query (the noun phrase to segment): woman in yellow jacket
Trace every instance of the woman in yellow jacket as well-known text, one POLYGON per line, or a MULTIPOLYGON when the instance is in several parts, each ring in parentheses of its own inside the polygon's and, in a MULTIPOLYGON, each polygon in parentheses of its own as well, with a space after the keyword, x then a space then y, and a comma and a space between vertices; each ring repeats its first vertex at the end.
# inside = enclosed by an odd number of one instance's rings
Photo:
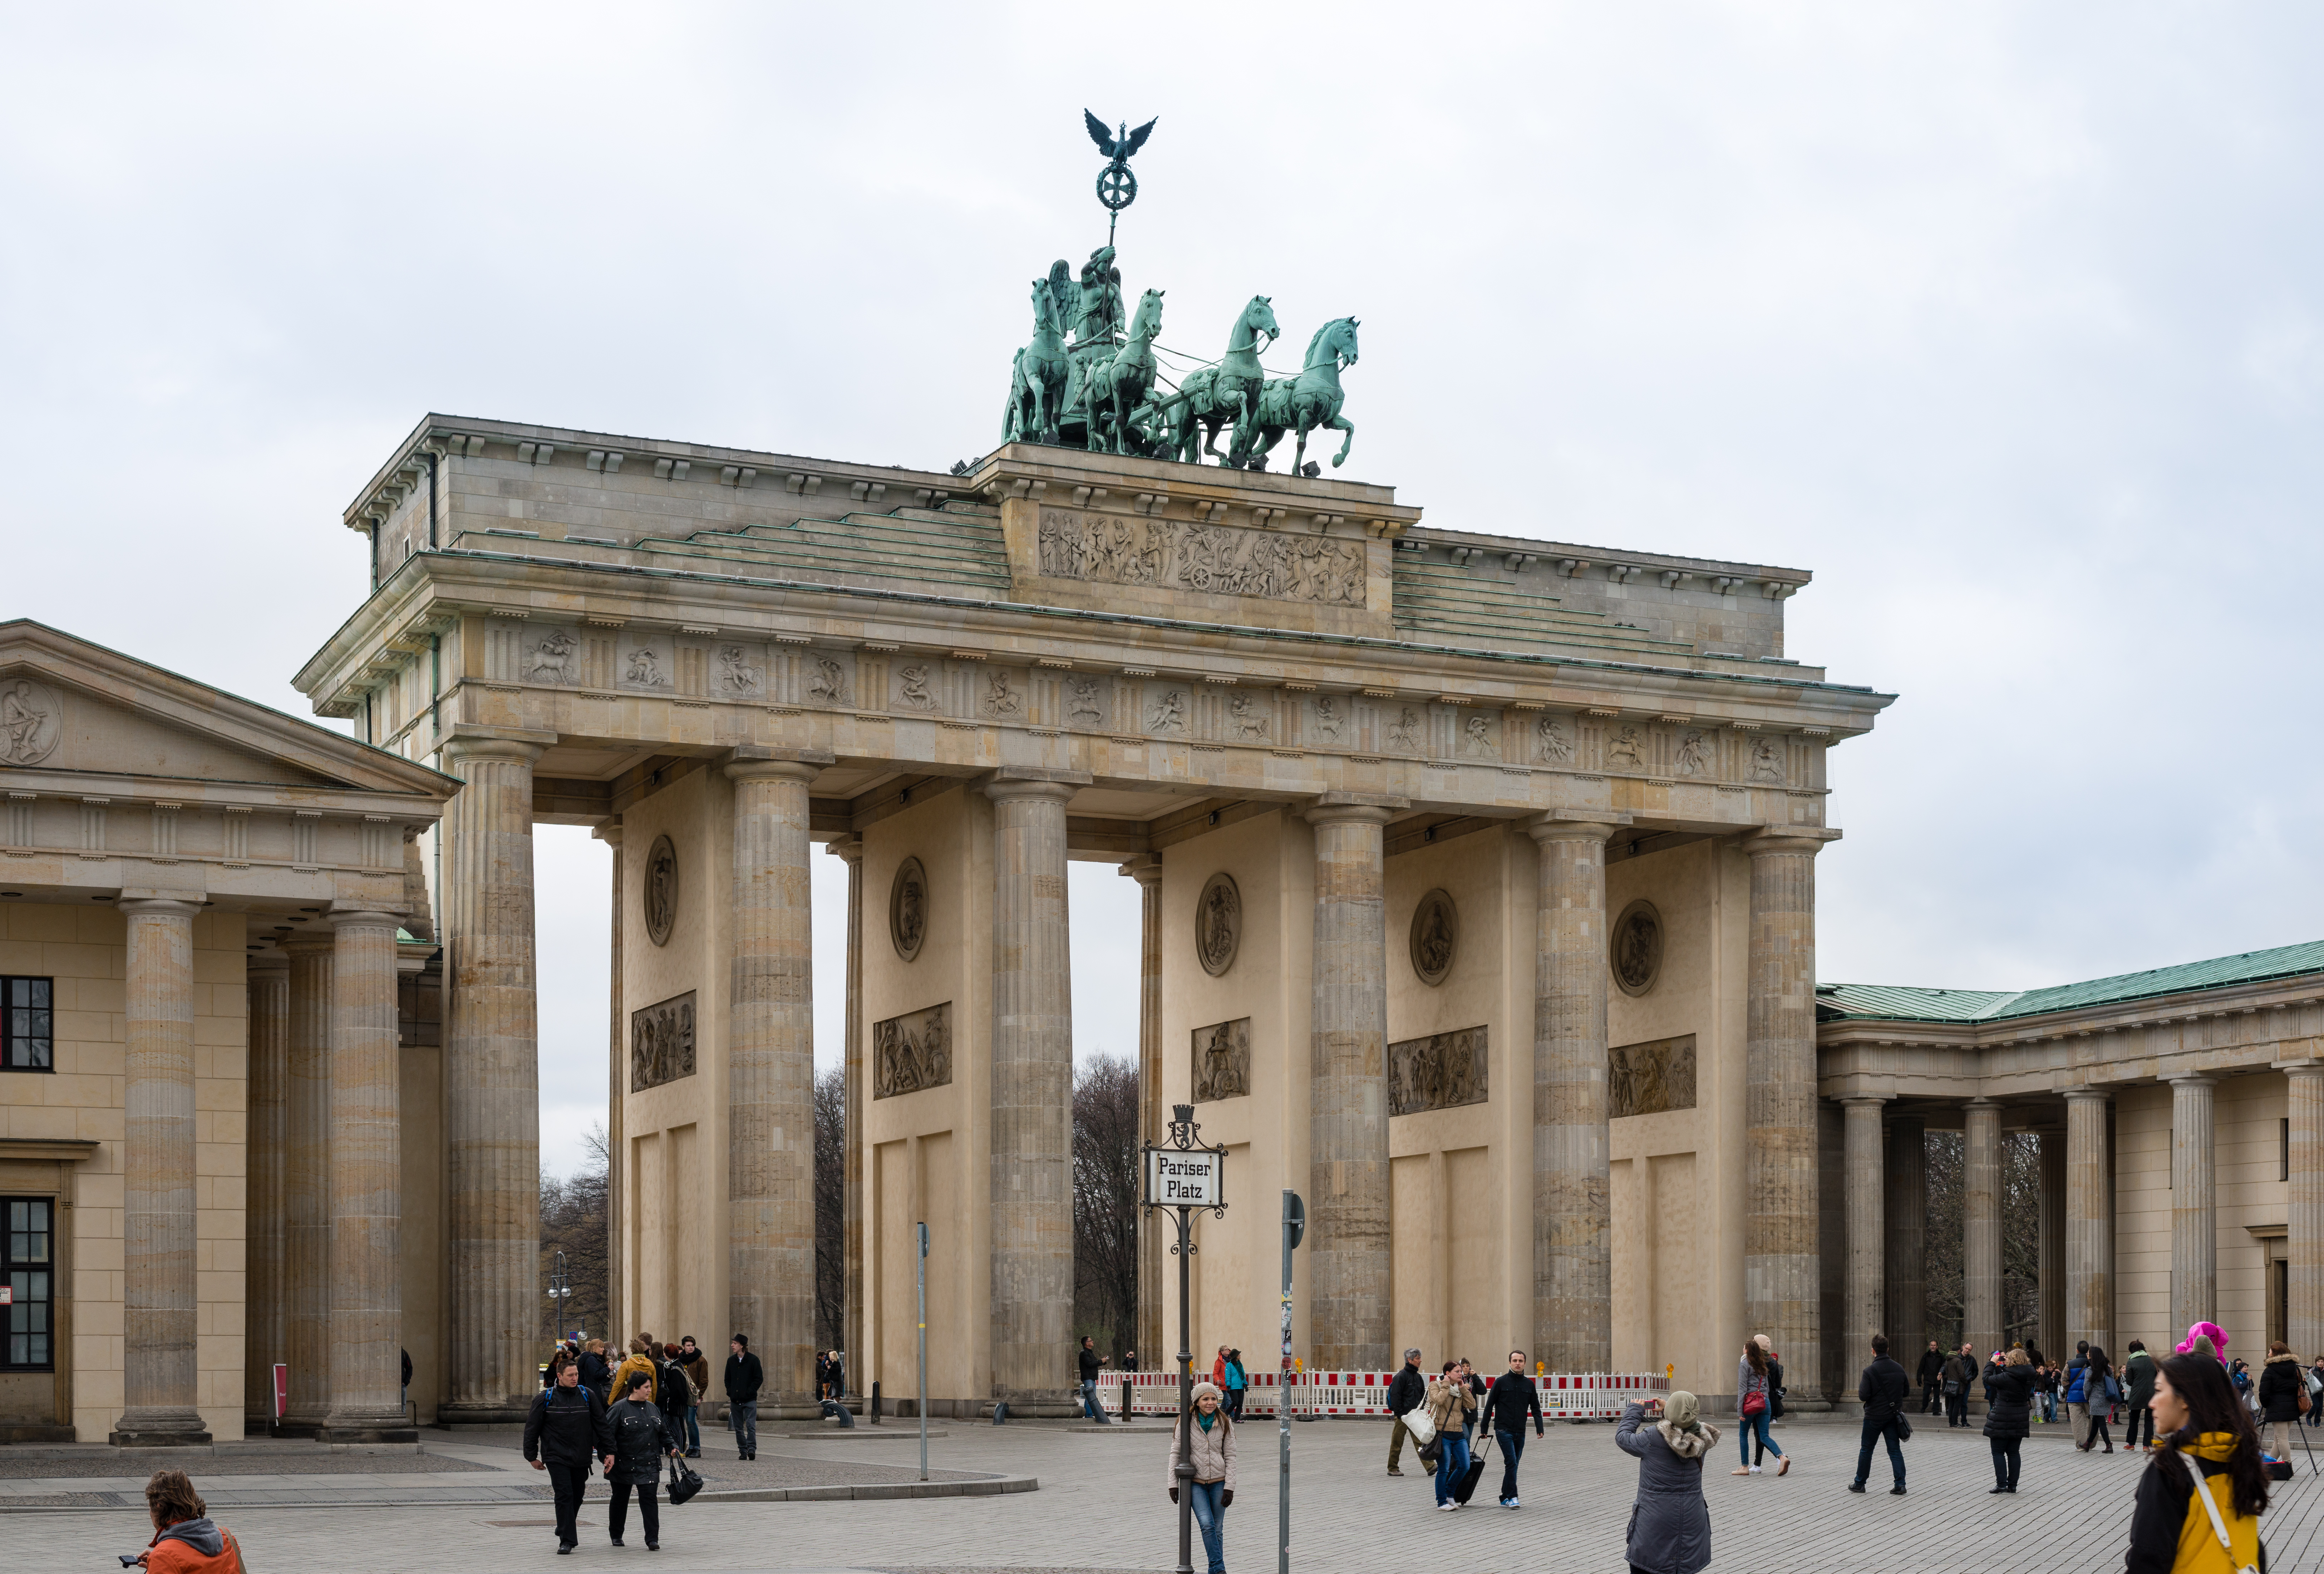
POLYGON ((2138 1483, 2125 1574, 2229 1574, 2267 1568, 2257 1521, 2268 1504, 2268 1484, 2253 1422, 2216 1359, 2195 1355, 2172 1355, 2158 1363, 2151 1410, 2160 1441, 2138 1483))
POLYGON ((659 1404, 659 1371, 652 1354, 656 1348, 650 1335, 641 1333, 632 1339, 629 1348, 630 1353, 614 1372, 612 1389, 616 1395, 627 1395, 629 1376, 632 1372, 642 1371, 653 1381, 654 1388, 648 1395, 649 1402, 659 1404))

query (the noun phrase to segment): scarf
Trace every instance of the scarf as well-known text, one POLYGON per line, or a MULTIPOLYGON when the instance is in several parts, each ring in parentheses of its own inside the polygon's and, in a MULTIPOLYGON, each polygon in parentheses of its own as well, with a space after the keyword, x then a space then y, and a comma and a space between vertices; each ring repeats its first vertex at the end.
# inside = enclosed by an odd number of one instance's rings
POLYGON ((210 1518, 202 1517, 176 1523, 157 1533, 149 1546, 157 1546, 164 1541, 181 1541, 206 1558, 214 1558, 219 1555, 225 1545, 223 1533, 210 1518))

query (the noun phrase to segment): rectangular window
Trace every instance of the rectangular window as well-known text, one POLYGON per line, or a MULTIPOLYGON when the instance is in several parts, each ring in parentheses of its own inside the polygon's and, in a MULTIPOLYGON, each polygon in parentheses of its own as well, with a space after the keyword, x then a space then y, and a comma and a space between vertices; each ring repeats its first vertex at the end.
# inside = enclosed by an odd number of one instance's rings
POLYGON ((0 977, 0 1070, 52 1071, 52 980, 45 978, 0 977))
POLYGON ((2289 1170, 2290 1123, 2288 1118, 2282 1118, 2280 1123, 2279 1181, 2289 1182, 2289 1170))
POLYGON ((53 1278, 52 1201, 42 1199, 0 1199, 5 1215, 5 1261, 0 1261, 0 1271, 10 1292, 10 1304, 1 1311, 6 1324, 5 1357, 0 1370, 53 1370, 52 1318, 53 1278))

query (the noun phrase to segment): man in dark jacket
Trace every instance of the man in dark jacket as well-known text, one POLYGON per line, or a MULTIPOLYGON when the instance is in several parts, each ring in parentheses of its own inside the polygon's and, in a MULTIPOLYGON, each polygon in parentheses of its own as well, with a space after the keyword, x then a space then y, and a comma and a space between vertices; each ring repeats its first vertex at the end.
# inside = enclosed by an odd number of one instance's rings
POLYGON ((1517 1486, 1517 1473, 1523 1449, 1522 1429, 1529 1414, 1538 1438, 1545 1434, 1537 1387, 1525 1371, 1526 1351, 1509 1351, 1508 1370, 1496 1377, 1486 1395, 1479 1431, 1497 1441, 1504 1464, 1499 1499, 1502 1507, 1514 1510, 1520 1507, 1517 1486))
POLYGON ((1885 1438, 1894 1479, 1892 1495, 1904 1495, 1906 1470, 1898 1432, 1903 1407, 1911 1395, 1911 1384, 1903 1367, 1888 1356, 1888 1343, 1885 1336, 1876 1335, 1871 1342, 1874 1359, 1861 1373, 1858 1397, 1863 1405, 1858 1460, 1849 1492, 1865 1492, 1876 1441, 1885 1438))
POLYGON ((2141 1339, 2133 1339, 2129 1343, 2123 1376, 2128 1417, 2127 1450, 2137 1450, 2143 1425, 2147 1445, 2153 1444, 2153 1422, 2150 1405, 2154 1391, 2156 1366, 2141 1339))
POLYGON ((1388 1398, 1392 1418, 1391 1440, 1387 1471, 1391 1476, 1402 1476, 1399 1465, 1401 1452, 1407 1434, 1404 1418, 1425 1401, 1426 1395, 1426 1380, 1419 1367, 1421 1351, 1416 1348, 1405 1351, 1405 1365, 1390 1384, 1388 1398))
POLYGON ((1970 1385, 1978 1376, 1978 1364, 1969 1345, 1965 1344, 1944 1362, 1941 1374, 1944 1390, 1945 1410, 1949 1426, 1967 1427, 1967 1408, 1970 1385))
POLYGON ((730 1342, 730 1357, 724 1367, 724 1383, 730 1407, 729 1422, 735 1437, 740 1459, 748 1460, 755 1458, 757 1398, 763 1383, 763 1371, 759 1358, 749 1351, 747 1336, 736 1333, 730 1342))
POLYGON ((1099 1424, 1109 1424, 1111 1421, 1098 1395, 1097 1387, 1102 1366, 1102 1358, 1095 1349, 1093 1336, 1084 1336, 1076 1353, 1077 1378, 1084 1416, 1099 1424))
POLYGON ((523 1432, 523 1458, 536 1468, 548 1471, 553 1489, 559 1553, 567 1554, 577 1542, 576 1518, 593 1459, 613 1450, 607 1407, 595 1392, 578 1384, 578 1363, 561 1356, 555 1361, 552 1385, 535 1398, 523 1432))
POLYGON ((1936 1413, 1941 1410, 1942 1371, 1946 1358, 1936 1340, 1932 1339, 1920 1358, 1916 1376, 1917 1382, 1923 1392, 1923 1413, 1936 1413))

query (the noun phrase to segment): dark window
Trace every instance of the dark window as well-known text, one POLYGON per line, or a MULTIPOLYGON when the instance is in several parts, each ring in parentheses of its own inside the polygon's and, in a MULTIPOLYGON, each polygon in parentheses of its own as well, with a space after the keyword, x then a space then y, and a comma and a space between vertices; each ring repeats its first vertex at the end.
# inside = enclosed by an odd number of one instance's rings
POLYGON ((0 1069, 52 1071, 52 980, 45 978, 0 977, 0 1069))
POLYGON ((2280 1140, 2279 1181, 2289 1181, 2290 1132, 2290 1122, 2288 1118, 2282 1118, 2280 1121, 2280 1140))
POLYGON ((0 1202, 5 1212, 5 1259, 0 1267, 10 1293, 10 1304, 5 1309, 7 1334, 5 1361, 0 1361, 0 1369, 53 1369, 52 1321, 53 1279, 52 1201, 43 1199, 7 1199, 0 1202))

